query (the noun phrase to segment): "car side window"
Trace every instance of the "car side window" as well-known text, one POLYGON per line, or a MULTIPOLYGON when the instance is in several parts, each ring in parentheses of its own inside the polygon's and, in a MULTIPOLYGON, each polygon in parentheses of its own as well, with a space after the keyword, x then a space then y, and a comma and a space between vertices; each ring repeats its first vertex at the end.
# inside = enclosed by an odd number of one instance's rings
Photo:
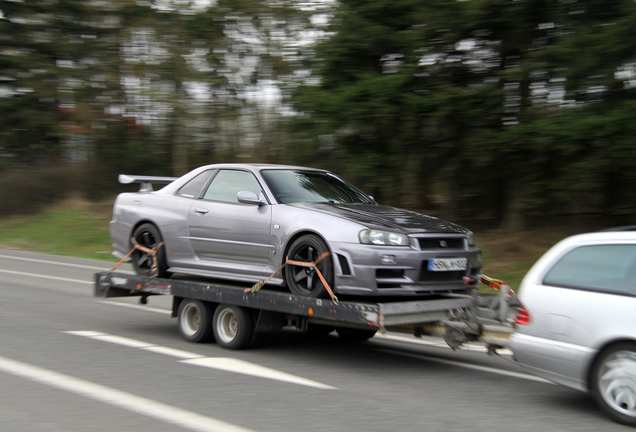
POLYGON ((627 294, 636 295, 636 245, 595 245, 579 247, 567 253, 550 269, 544 278, 543 284, 548 285, 621 294, 627 294))
POLYGON ((188 182, 178 190, 177 195, 183 197, 187 198, 196 199, 200 197, 201 192, 203 188, 207 183, 210 177, 216 170, 208 170, 196 176, 188 182))
POLYGON ((237 196, 239 191, 249 191, 254 192, 259 197, 262 191, 260 185, 252 173, 244 171, 234 170, 220 170, 210 184, 202 199, 234 203, 238 203, 237 196))

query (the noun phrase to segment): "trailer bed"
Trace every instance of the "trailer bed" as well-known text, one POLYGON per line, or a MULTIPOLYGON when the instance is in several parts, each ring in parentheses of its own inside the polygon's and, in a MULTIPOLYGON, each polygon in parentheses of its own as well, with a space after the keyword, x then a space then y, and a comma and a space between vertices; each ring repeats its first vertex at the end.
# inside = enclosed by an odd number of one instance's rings
POLYGON ((368 325, 381 329, 386 326, 438 321, 444 318, 447 310, 469 307, 474 301, 470 295, 454 295, 435 300, 397 301, 386 303, 377 303, 341 301, 337 303, 327 299, 317 299, 262 289, 254 293, 246 293, 243 287, 227 284, 208 282, 198 282, 174 279, 164 279, 114 272, 96 273, 95 296, 102 297, 143 296, 164 294, 182 298, 191 298, 209 302, 233 304, 255 309, 292 314, 343 323, 368 325))
MULTIPOLYGON (((425 334, 444 334, 448 328, 452 330, 454 344, 458 347, 462 343, 457 331, 466 340, 474 340, 483 333, 483 325, 467 322, 468 318, 475 320, 477 316, 475 312, 482 301, 474 295, 460 294, 449 294, 430 299, 423 299, 379 302, 359 300, 338 302, 327 299, 318 299, 264 289, 252 293, 244 286, 208 281, 195 281, 176 278, 166 279, 116 272, 100 272, 95 275, 95 296, 105 298, 139 296, 143 304, 150 295, 173 295, 172 316, 178 318, 180 331, 186 339, 197 342, 210 338, 212 334, 201 334, 198 330, 213 333, 217 342, 224 337, 218 331, 237 332, 232 326, 248 326, 250 334, 291 326, 307 331, 311 326, 329 329, 338 329, 339 333, 366 339, 377 331, 384 332, 390 330, 412 333, 417 336, 425 334), (219 305, 227 310, 225 318, 219 316, 219 305)), ((229 348, 244 348, 250 344, 244 341, 236 346, 225 346, 229 348)))

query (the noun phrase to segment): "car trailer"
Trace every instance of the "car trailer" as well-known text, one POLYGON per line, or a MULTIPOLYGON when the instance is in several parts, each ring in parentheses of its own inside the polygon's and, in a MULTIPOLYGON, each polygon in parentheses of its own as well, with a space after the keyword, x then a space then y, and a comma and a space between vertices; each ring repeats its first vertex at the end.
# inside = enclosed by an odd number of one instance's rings
POLYGON ((514 294, 507 286, 502 285, 499 294, 487 295, 472 289, 469 294, 442 294, 426 299, 371 302, 362 300, 346 301, 313 298, 265 289, 254 290, 240 286, 215 282, 186 280, 175 277, 168 279, 110 271, 95 274, 94 296, 103 298, 139 296, 141 304, 146 304, 148 297, 156 295, 173 295, 172 317, 177 318, 178 328, 185 339, 192 342, 204 342, 213 338, 220 346, 230 349, 241 349, 249 347, 261 333, 286 328, 324 334, 336 330, 341 338, 354 341, 369 340, 377 331, 410 333, 416 336, 431 335, 444 337, 449 346, 455 349, 470 341, 483 341, 488 347, 489 354, 506 345, 507 337, 512 331, 511 319, 517 305, 514 294))

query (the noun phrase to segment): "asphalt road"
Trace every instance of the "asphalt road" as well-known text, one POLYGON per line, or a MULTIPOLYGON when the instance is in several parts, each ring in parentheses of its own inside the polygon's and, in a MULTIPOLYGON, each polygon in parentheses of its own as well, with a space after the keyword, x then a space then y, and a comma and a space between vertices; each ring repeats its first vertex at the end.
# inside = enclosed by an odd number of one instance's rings
POLYGON ((139 305, 132 299, 99 300, 92 296, 93 273, 110 268, 108 263, 0 249, 0 431, 277 431, 598 431, 627 430, 604 417, 586 394, 560 387, 525 374, 507 357, 489 357, 478 347, 454 352, 436 340, 393 335, 375 337, 362 344, 343 343, 335 335, 317 339, 292 331, 274 333, 248 351, 229 351, 212 344, 194 344, 183 341, 169 312, 171 300, 168 296, 150 297, 148 306, 139 305))

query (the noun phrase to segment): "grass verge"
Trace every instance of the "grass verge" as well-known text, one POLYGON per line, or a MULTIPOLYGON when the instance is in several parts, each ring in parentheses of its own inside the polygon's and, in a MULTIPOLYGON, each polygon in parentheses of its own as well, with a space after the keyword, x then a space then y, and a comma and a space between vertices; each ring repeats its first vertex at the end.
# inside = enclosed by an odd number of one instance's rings
POLYGON ((109 234, 109 227, 110 213, 105 211, 101 206, 93 205, 74 200, 70 200, 36 215, 4 218, 0 220, 0 246, 52 254, 113 261, 117 261, 109 254, 112 250, 109 234))
POLYGON ((552 246, 567 236, 579 233, 574 231, 566 233, 562 230, 543 229, 538 230, 510 233, 496 231, 476 232, 476 244, 482 249, 483 257, 484 274, 493 278, 500 279, 509 285, 513 290, 517 291, 524 276, 536 261, 552 246))

